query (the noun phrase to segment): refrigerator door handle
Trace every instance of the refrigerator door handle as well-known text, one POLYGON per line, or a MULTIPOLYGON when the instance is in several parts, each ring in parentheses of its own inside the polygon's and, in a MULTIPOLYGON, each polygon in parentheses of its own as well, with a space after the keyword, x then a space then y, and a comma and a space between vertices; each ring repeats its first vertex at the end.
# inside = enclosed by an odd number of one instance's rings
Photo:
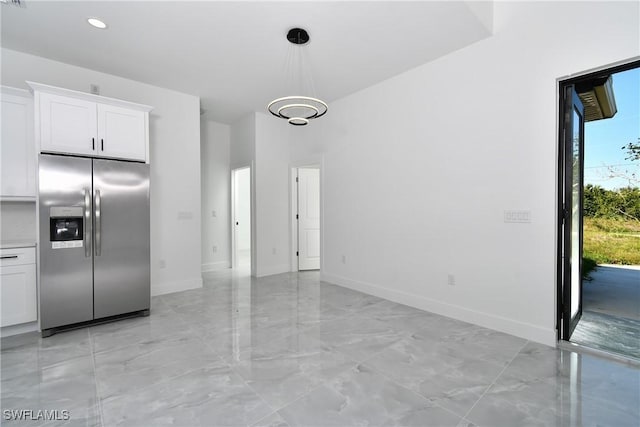
POLYGON ((95 209, 94 217, 95 221, 95 255, 100 257, 101 253, 101 199, 100 190, 95 190, 95 199, 94 203, 95 209))
POLYGON ((91 222, 91 200, 90 189, 86 188, 84 190, 84 219, 85 223, 84 228, 84 237, 85 257, 91 257, 91 227, 89 226, 91 222))

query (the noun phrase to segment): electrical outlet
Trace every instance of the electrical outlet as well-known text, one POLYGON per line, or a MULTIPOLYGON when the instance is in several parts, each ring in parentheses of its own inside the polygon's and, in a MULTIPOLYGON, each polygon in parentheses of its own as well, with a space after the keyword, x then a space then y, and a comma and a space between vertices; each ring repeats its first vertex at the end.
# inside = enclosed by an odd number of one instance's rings
POLYGON ((276 255, 277 251, 275 247, 273 248, 272 249, 272 254, 275 255, 276 255))
POLYGON ((166 268, 166 261, 164 259, 160 259, 162 260, 159 260, 159 268, 162 269, 166 268))
POLYGON ((341 260, 342 264, 346 264, 346 256, 344 255, 342 255, 341 260))
POLYGON ((212 250, 214 254, 217 253, 218 248, 216 248, 218 247, 214 245, 212 248, 212 250))
POLYGON ((455 276, 452 274, 448 274, 447 279, 447 281, 448 285, 453 286, 457 285, 456 284, 455 280, 455 276))
POLYGON ((217 217, 217 213, 216 210, 212 210, 211 213, 212 217, 216 218, 217 217))

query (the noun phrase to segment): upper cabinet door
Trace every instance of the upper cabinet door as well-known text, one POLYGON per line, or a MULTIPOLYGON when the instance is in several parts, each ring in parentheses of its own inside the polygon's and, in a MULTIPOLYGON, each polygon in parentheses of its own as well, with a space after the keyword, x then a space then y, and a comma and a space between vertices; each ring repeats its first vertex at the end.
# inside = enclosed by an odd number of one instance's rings
POLYGON ((97 153, 97 112, 96 103, 89 101, 45 93, 41 93, 39 102, 40 106, 40 150, 44 152, 52 152, 88 155, 93 155, 97 153))
POLYGON ((98 150, 97 154, 102 157, 139 160, 146 161, 146 114, 142 111, 133 110, 105 104, 98 104, 97 108, 98 114, 98 150))
POLYGON ((45 153, 61 153, 98 158, 107 158, 131 160, 149 163, 149 114, 153 107, 127 101, 26 81, 35 94, 36 112, 35 124, 36 148, 45 153))
POLYGON ((18 93, 24 92, 23 96, 7 92, 10 88, 2 89, 1 121, 0 172, 0 196, 4 198, 35 198, 35 148, 33 136, 33 101, 31 95, 25 91, 13 90, 18 93))

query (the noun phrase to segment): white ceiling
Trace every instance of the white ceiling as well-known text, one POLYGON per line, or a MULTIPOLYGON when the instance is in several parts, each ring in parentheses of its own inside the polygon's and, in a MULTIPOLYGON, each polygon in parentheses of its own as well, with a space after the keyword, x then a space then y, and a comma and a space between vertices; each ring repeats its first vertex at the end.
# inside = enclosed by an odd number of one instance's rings
POLYGON ((2 4, 1 46, 199 96, 208 118, 229 124, 250 111, 265 111, 266 104, 273 98, 285 95, 286 81, 283 73, 289 45, 284 36, 289 28, 300 26, 308 30, 312 40, 306 47, 317 95, 328 103, 475 42, 491 34, 491 2, 427 1, 322 2, 318 1, 276 2, 165 1, 161 2, 135 1, 85 1, 67 2, 27 0, 24 9, 2 4), (97 30, 87 24, 86 17, 97 16, 109 25, 108 30, 97 30))

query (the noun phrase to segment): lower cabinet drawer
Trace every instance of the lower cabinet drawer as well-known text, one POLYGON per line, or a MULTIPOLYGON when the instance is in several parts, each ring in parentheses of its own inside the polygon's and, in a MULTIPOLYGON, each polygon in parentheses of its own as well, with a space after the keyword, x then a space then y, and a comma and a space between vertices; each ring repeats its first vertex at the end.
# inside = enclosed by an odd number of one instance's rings
POLYGON ((0 267, 10 266, 14 265, 35 264, 36 260, 35 252, 35 248, 31 247, 26 248, 0 249, 0 267))
POLYGON ((1 307, 0 320, 1 327, 30 322, 37 320, 36 272, 36 264, 27 264, 25 265, 4 266, 0 267, 0 303, 1 307))

